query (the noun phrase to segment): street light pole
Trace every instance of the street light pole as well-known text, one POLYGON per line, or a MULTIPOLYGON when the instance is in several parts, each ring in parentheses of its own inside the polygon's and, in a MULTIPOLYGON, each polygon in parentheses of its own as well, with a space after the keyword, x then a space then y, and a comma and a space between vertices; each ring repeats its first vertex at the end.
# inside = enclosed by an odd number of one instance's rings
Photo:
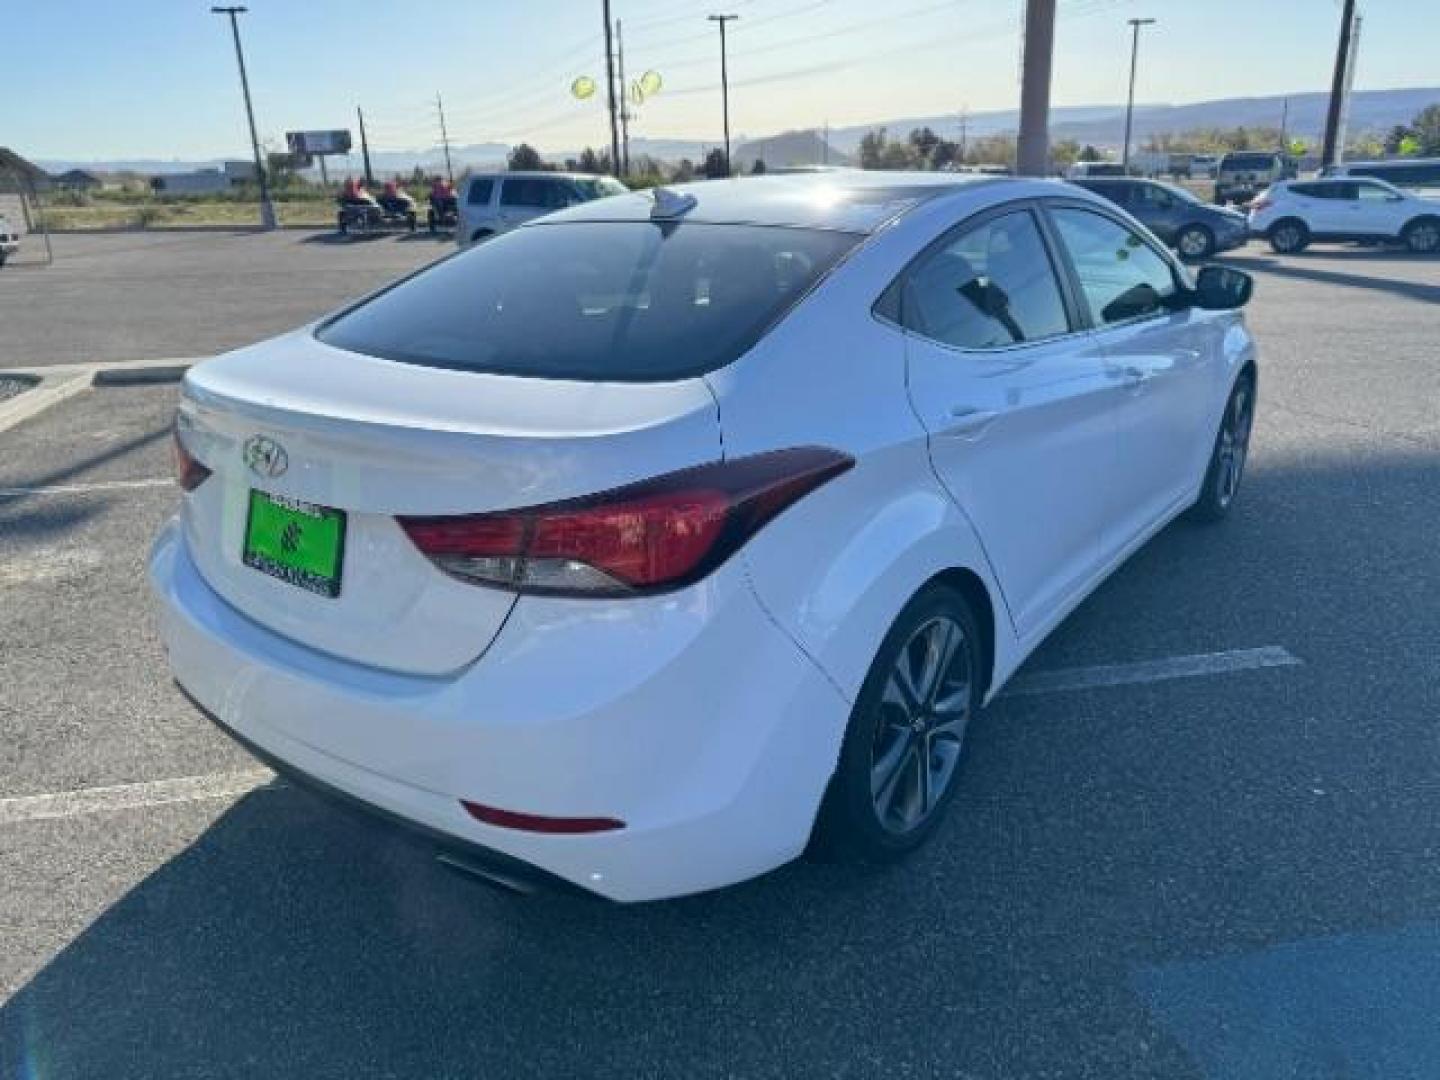
POLYGON ((722 100, 725 172, 727 177, 733 175, 731 163, 731 148, 728 103, 728 81, 726 31, 726 22, 737 20, 740 16, 733 14, 708 15, 708 20, 718 23, 720 33, 721 59, 722 100))
POLYGON ((243 6, 215 6, 210 9, 212 13, 228 16, 231 24, 253 152, 260 197, 261 226, 266 229, 273 229, 277 227, 276 215, 270 194, 267 176, 259 145, 241 40, 238 28, 237 15, 246 13, 248 9, 243 6))
POLYGON ((1335 164, 1343 154, 1343 147, 1339 143, 1351 49, 1351 36, 1355 22, 1355 0, 1344 0, 1343 5, 1340 32, 1322 145, 1321 164, 1322 169, 1335 164))
POLYGON ((1132 54, 1131 59, 1122 162, 1122 166, 1128 175, 1130 156, 1135 85, 1138 51, 1138 41, 1140 29, 1144 26, 1154 24, 1157 20, 1153 18, 1132 18, 1127 21, 1132 28, 1132 54))

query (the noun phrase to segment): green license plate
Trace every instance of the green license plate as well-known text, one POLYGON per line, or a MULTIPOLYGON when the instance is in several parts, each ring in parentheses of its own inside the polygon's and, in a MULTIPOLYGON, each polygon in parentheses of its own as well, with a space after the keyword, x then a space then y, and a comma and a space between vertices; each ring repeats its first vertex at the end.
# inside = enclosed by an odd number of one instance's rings
POLYGON ((251 490, 243 553, 244 565, 321 596, 334 598, 339 596, 346 518, 342 511, 251 490))

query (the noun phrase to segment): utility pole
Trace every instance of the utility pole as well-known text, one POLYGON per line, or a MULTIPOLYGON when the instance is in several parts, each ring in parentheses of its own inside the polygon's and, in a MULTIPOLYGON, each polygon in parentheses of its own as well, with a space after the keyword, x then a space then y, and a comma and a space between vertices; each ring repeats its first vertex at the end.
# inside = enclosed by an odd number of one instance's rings
POLYGON ((621 152, 620 172, 622 176, 628 176, 630 171, 629 136, 628 124, 631 117, 629 110, 629 98, 625 74, 622 29, 621 19, 615 19, 615 40, 617 56, 620 92, 621 152))
POLYGON ((1132 18, 1127 21, 1132 29, 1132 50, 1126 116, 1122 165, 1128 175, 1129 170, 1136 70, 1137 65, 1139 32, 1142 27, 1156 23, 1155 18, 1132 18))
POLYGON ((738 15, 732 14, 708 15, 708 20, 718 23, 720 32, 721 59, 722 102, 724 137, 724 156, 726 177, 733 175, 731 163, 731 149, 728 104, 728 79, 726 33, 726 23, 739 19, 738 15))
POLYGON ((621 152, 615 93, 615 73, 610 0, 602 0, 602 11, 604 22, 604 35, 608 104, 612 157, 612 174, 619 178, 621 166, 621 152))
POLYGON ((237 15, 246 13, 248 9, 243 6, 212 6, 211 13, 227 15, 231 24, 253 152, 260 197, 261 228, 274 230, 277 226, 277 220, 269 189, 267 175, 258 140, 239 29, 237 15))
POLYGON ((446 166, 447 179, 453 189, 454 180, 450 149, 441 94, 437 92, 436 99, 439 122, 446 166))
POLYGON ((1358 12, 1354 17, 1347 63, 1347 71, 1340 119, 1336 136, 1335 159, 1337 164, 1344 161, 1350 109, 1363 17, 1358 12))
POLYGON ((826 119, 823 129, 823 135, 821 148, 822 158, 822 164, 828 165, 830 128, 829 121, 826 119))
POLYGON ((968 135, 968 103, 963 105, 960 112, 959 129, 958 164, 964 164, 967 151, 968 135))
POLYGON ((1355 0, 1343 0, 1342 18, 1325 129, 1321 160, 1321 169, 1335 164, 1337 160, 1337 147, 1350 55, 1350 42, 1355 15, 1355 0))
POLYGON ((1022 73, 1021 112, 1017 145, 1017 171, 1020 175, 1043 176, 1048 172, 1049 148, 1048 125, 1056 0, 1026 0, 1022 73))
POLYGON ((1283 155, 1288 153, 1288 96, 1282 99, 1282 114, 1280 126, 1280 150, 1283 155))
POLYGON ((357 116, 360 135, 365 176, 367 187, 374 187, 374 180, 363 113, 362 109, 357 105, 357 116))

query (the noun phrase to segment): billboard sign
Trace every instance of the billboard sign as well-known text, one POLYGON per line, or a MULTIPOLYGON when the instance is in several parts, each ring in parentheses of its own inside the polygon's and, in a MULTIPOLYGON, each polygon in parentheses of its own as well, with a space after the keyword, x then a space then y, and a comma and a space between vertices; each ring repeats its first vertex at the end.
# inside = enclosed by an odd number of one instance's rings
POLYGON ((291 153, 297 155, 306 154, 313 155, 348 154, 351 148, 351 134, 349 130, 287 132, 286 137, 287 145, 291 153))

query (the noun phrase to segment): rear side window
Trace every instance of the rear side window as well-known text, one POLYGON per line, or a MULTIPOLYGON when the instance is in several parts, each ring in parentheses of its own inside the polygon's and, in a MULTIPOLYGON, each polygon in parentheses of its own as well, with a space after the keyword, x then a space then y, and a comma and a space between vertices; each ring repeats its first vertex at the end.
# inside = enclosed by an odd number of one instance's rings
POLYGON ((565 222, 522 227, 443 261, 332 320, 316 333, 320 340, 337 347, 392 360, 444 368, 591 381, 662 381, 704 373, 734 361, 861 238, 857 234, 792 228, 665 222, 565 222))
POLYGON ((1133 231, 1108 217, 1088 210, 1061 206, 1051 211, 1057 229, 1069 255, 1092 316, 1098 322, 1109 324, 1152 315, 1165 310, 1165 303, 1177 290, 1175 275, 1170 264, 1133 231))
POLYGON ((494 182, 492 178, 472 178, 467 195, 467 205, 487 205, 491 202, 494 182))
POLYGON ((558 177, 526 176, 506 176, 502 182, 501 205, 551 210, 564 208, 586 200, 570 180, 558 177))
POLYGON ((904 276, 899 295, 900 321, 907 329, 942 344, 971 349, 998 348, 1052 337, 1070 330, 1055 272, 1031 212, 1017 210, 966 230, 923 256, 904 276))

